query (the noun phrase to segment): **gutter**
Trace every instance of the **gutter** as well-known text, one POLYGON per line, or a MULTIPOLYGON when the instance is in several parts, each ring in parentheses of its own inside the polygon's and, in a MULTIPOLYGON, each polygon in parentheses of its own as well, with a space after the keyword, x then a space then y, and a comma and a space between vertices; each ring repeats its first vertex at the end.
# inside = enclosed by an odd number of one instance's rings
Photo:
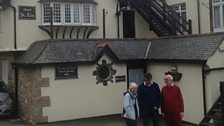
POLYGON ((213 68, 205 69, 205 73, 207 73, 213 71, 220 70, 224 70, 224 67, 216 67, 218 68, 213 68))

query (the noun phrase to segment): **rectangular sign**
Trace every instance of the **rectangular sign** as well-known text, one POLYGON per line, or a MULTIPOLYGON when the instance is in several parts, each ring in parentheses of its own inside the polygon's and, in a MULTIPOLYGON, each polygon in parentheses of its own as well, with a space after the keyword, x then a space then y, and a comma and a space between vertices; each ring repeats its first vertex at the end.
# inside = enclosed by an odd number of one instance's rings
POLYGON ((126 76, 124 75, 122 76, 115 76, 115 82, 125 82, 126 80, 126 76))
POLYGON ((19 19, 24 20, 35 20, 36 18, 35 7, 33 6, 19 6, 19 19))
POLYGON ((64 79, 73 78, 77 78, 78 77, 77 72, 77 66, 67 65, 68 66, 65 65, 63 66, 56 66, 55 69, 55 75, 56 77, 54 78, 59 79, 64 79))

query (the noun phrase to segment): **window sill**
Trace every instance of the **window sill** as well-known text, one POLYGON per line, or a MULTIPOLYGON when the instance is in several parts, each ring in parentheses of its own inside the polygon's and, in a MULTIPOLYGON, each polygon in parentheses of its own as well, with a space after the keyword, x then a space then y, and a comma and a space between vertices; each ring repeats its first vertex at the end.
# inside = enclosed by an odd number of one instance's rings
POLYGON ((212 30, 215 32, 224 32, 224 28, 217 28, 212 30))

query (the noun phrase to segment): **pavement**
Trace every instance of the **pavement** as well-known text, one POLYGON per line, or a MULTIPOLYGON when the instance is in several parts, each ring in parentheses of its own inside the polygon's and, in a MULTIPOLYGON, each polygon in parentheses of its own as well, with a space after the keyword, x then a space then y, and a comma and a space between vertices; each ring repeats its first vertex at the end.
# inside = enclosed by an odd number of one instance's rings
MULTIPOLYGON (((36 124, 36 126, 126 126, 124 120, 119 116, 121 115, 112 115, 110 116, 98 117, 82 119, 73 120, 67 121, 63 121, 50 123, 36 124)), ((19 118, 2 118, 4 119, 0 119, 0 126, 32 126, 34 125, 30 123, 19 118)), ((163 119, 161 117, 160 122, 160 126, 165 126, 165 123, 163 119)), ((143 126, 142 122, 140 120, 138 126, 143 126)), ((184 126, 194 126, 189 124, 188 124, 184 124, 184 126)), ((150 126, 152 126, 151 124, 150 126)))

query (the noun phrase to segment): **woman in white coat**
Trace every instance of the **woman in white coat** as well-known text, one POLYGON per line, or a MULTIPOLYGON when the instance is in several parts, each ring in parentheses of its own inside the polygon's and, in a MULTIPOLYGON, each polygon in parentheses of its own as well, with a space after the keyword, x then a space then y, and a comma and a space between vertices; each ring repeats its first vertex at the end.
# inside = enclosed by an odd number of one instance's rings
POLYGON ((129 85, 129 89, 128 91, 124 93, 123 106, 123 116, 125 120, 127 126, 137 126, 139 114, 139 108, 137 98, 137 89, 138 87, 136 83, 135 82, 131 82, 129 85))

